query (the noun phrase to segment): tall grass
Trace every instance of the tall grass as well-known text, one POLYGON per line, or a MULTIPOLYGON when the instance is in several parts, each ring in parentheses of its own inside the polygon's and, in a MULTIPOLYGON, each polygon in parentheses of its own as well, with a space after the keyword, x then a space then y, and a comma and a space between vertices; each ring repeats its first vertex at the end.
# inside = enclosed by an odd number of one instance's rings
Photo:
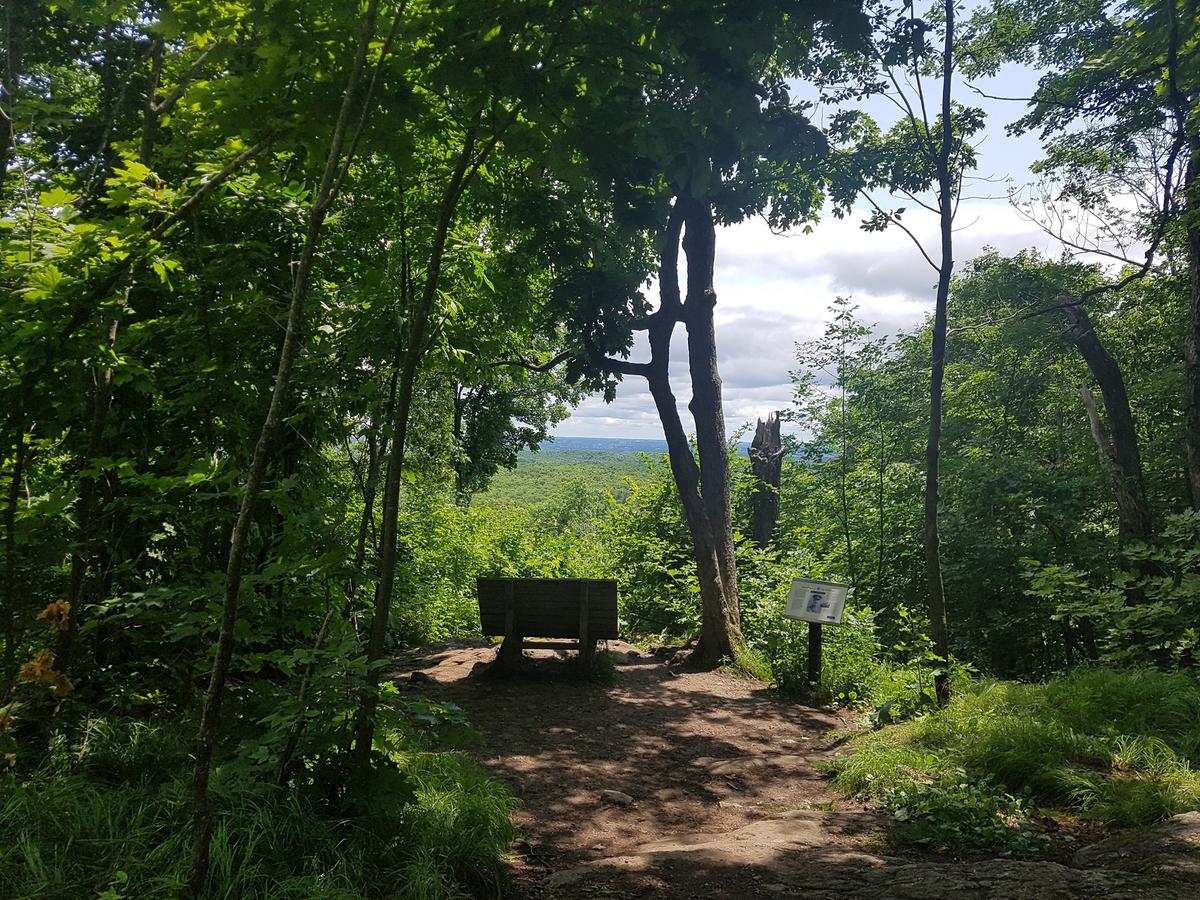
MULTIPOLYGON (((513 835, 511 795, 471 760, 459 753, 415 752, 398 760, 416 794, 412 803, 360 818, 336 818, 294 794, 273 788, 224 785, 220 793, 207 896, 213 898, 319 898, 325 900, 368 897, 437 898, 500 893, 506 873, 505 856, 513 835)), ((187 765, 180 765, 186 745, 150 725, 103 723, 94 724, 82 755, 64 758, 23 782, 9 774, 0 783, 0 891, 4 896, 71 899, 89 897, 176 898, 183 893, 190 856, 187 765)))
POLYGON ((890 790, 930 783, 960 770, 971 777, 988 780, 1010 792, 1028 794, 1039 805, 1070 810, 1095 821, 1116 825, 1140 825, 1200 807, 1200 774, 1192 767, 1200 763, 1200 682, 1186 675, 1159 672, 1085 669, 1041 685, 981 681, 955 697, 947 707, 910 722, 889 727, 858 740, 856 753, 834 764, 838 783, 847 792, 882 797, 890 790))

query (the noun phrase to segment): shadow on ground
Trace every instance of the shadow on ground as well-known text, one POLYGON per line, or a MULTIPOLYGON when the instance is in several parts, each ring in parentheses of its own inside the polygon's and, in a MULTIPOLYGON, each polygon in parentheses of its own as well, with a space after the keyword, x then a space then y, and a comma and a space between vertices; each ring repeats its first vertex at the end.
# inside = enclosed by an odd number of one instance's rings
POLYGON ((578 681, 573 661, 543 650, 525 675, 499 681, 468 676, 494 657, 495 648, 482 642, 440 646, 400 660, 400 671, 421 671, 419 688, 433 698, 458 703, 484 738, 480 760, 522 800, 512 896, 541 898, 612 897, 766 897, 937 898, 1200 897, 1200 881, 1044 861, 908 859, 888 855, 881 835, 886 820, 877 812, 837 798, 820 764, 835 754, 836 732, 850 723, 836 712, 785 702, 759 682, 720 673, 680 672, 622 642, 612 642, 617 683, 608 685, 578 681))

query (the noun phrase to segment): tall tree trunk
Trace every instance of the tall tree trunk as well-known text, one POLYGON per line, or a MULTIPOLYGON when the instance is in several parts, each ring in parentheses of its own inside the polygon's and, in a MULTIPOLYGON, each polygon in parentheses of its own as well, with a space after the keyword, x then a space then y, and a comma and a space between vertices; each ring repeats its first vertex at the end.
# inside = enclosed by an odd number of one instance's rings
POLYGON ((715 230, 709 205, 681 195, 669 220, 660 260, 660 308, 651 321, 649 331, 651 362, 638 373, 646 375, 664 430, 670 462, 692 540, 701 592, 702 618, 700 639, 688 660, 690 666, 711 668, 735 657, 743 650, 730 513, 728 453, 725 436, 720 379, 716 361, 713 313, 716 297, 712 281, 715 252, 715 230), (698 463, 686 436, 669 381, 670 340, 677 321, 683 321, 687 330, 689 362, 693 396, 690 406, 696 430, 698 463), (687 302, 681 302, 678 259, 681 231, 688 264, 687 302))
POLYGON ((877 535, 876 598, 877 609, 883 609, 886 574, 886 523, 885 492, 887 465, 886 427, 882 409, 880 409, 879 434, 879 454, 877 476, 877 535))
MULTIPOLYGON (((361 483, 364 506, 356 540, 354 561, 345 591, 347 610, 357 633, 357 613, 353 608, 359 578, 365 563, 366 546, 369 533, 374 540, 374 511, 383 461, 388 455, 388 435, 373 421, 368 437, 368 466, 361 483)), ((389 417, 395 403, 400 366, 397 358, 390 378, 385 415, 389 417)))
POLYGON ((468 449, 466 445, 465 422, 467 408, 471 397, 471 392, 461 383, 455 382, 454 387, 452 429, 455 453, 453 462, 456 504, 465 507, 470 504, 470 497, 468 480, 471 463, 468 449))
POLYGON ((729 459, 722 400, 722 385, 717 362, 714 316, 716 297, 713 281, 715 262, 715 228, 711 207, 707 202, 689 200, 682 246, 687 258, 687 287, 683 318, 687 333, 692 399, 688 406, 694 421, 700 472, 700 498, 721 579, 721 602, 719 608, 706 609, 700 640, 695 651, 696 664, 714 664, 722 659, 733 659, 742 649, 735 552, 732 530, 729 459))
POLYGON ((702 618, 700 639, 687 660, 690 666, 710 668, 737 657, 743 651, 730 506, 729 465, 715 346, 713 273, 715 253, 715 229, 710 204, 680 194, 669 217, 660 251, 660 306, 645 323, 650 349, 650 361, 642 363, 602 356, 584 335, 584 344, 594 363, 611 374, 646 377, 663 428, 672 472, 693 545, 701 596, 702 618), (696 430, 698 461, 687 439, 669 379, 670 342, 676 323, 683 322, 687 331, 689 366, 693 394, 690 406, 696 430), (688 264, 686 304, 680 299, 679 254, 681 233, 688 264))
POLYGON ((700 589, 702 621, 700 641, 688 660, 690 666, 713 667, 725 660, 733 658, 740 648, 740 632, 735 621, 731 624, 726 612, 728 601, 716 543, 700 491, 700 471, 679 415, 676 399, 671 389, 664 359, 661 369, 648 377, 648 384, 663 426, 672 473, 679 493, 692 543, 700 589))
POLYGON ((778 413, 771 413, 765 421, 758 419, 755 434, 749 450, 752 471, 758 481, 751 499, 751 537, 760 548, 766 548, 773 543, 780 513, 780 493, 783 450, 781 436, 781 421, 778 413))
POLYGON ((940 552, 939 511, 940 479, 940 449, 947 332, 949 288, 953 272, 953 240, 954 194, 950 166, 953 143, 952 90, 954 35, 954 3, 946 0, 944 7, 946 16, 942 66, 941 138, 936 160, 941 249, 931 349, 930 417, 926 456, 926 478, 924 500, 924 544, 931 639, 935 651, 943 660, 935 679, 935 692, 939 702, 945 703, 949 696, 949 648, 948 625, 940 552))
POLYGON ((1093 438, 1112 475, 1118 508, 1119 532, 1121 543, 1148 539, 1153 533, 1152 512, 1146 496, 1138 438, 1122 372, 1118 364, 1099 339, 1090 316, 1082 306, 1070 305, 1063 308, 1063 316, 1070 325, 1065 335, 1078 348, 1100 389, 1107 415, 1107 430, 1101 421, 1091 391, 1084 387, 1081 393, 1093 438))
POLYGON ((351 115, 366 62, 368 48, 375 29, 379 0, 369 0, 362 22, 355 53, 321 179, 309 213, 303 249, 294 274, 287 324, 269 407, 259 435, 235 525, 231 535, 219 636, 198 732, 194 742, 195 770, 192 788, 193 852, 187 886, 187 896, 194 898, 201 896, 209 867, 209 853, 213 825, 208 796, 208 786, 221 709, 231 660, 250 525, 281 419, 293 365, 298 354, 305 318, 305 307, 318 241, 339 180, 338 175, 351 115))
POLYGON ((458 204, 470 178, 482 162, 476 155, 476 139, 480 122, 478 117, 464 138, 464 144, 441 202, 426 276, 419 301, 411 311, 403 362, 396 399, 392 412, 391 448, 385 481, 379 549, 379 574, 367 646, 367 671, 355 728, 352 767, 363 768, 369 764, 373 742, 380 676, 379 661, 383 655, 394 585, 398 551, 397 534, 401 474, 405 455, 407 431, 418 371, 426 349, 430 318, 435 299, 448 235, 458 204))
POLYGON ((859 576, 854 549, 848 485, 848 478, 850 462, 850 443, 849 438, 846 376, 846 339, 843 333, 839 354, 840 415, 841 449, 839 456, 839 497, 841 509, 843 535, 846 551, 847 569, 851 584, 857 587, 859 583, 859 576))
POLYGON ((1184 190, 1186 217, 1186 240, 1191 293, 1190 304, 1190 323, 1185 346, 1185 373, 1186 385, 1185 408, 1186 466, 1193 509, 1200 510, 1200 133, 1188 141, 1188 164, 1186 170, 1184 190))
MULTIPOLYGON (((345 589, 344 597, 348 605, 353 605, 357 589, 359 576, 365 563, 367 539, 372 529, 375 503, 378 491, 379 477, 382 471, 382 462, 387 456, 387 444, 386 437, 381 441, 376 433, 367 435, 368 451, 367 467, 362 479, 363 510, 356 539, 354 559, 345 589)), ((390 411, 394 402, 395 393, 394 388, 390 393, 387 408, 390 411)))

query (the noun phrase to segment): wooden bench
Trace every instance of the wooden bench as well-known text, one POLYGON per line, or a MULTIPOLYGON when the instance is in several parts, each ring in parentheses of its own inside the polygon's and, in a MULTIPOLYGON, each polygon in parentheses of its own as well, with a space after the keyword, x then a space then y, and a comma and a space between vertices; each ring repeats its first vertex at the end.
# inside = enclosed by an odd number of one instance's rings
POLYGON ((526 638, 576 638, 581 675, 590 676, 596 641, 618 638, 617 607, 617 586, 614 580, 577 579, 538 579, 480 578, 476 581, 482 631, 485 636, 502 636, 503 641, 495 662, 499 668, 511 668, 521 656, 524 649, 559 649, 564 645, 530 642, 526 638))

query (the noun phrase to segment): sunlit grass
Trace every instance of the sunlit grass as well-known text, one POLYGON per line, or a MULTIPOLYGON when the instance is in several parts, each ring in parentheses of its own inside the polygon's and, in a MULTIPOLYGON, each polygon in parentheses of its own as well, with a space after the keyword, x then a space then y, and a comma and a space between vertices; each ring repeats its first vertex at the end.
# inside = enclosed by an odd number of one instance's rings
POLYGON ((1086 818, 1110 825, 1140 825, 1200 807, 1200 774, 1192 768, 1200 758, 1200 683, 1187 675, 1145 671, 1126 672, 1089 668, 1041 685, 984 681, 957 694, 946 708, 857 739, 855 754, 834 764, 838 784, 847 792, 881 798, 890 789, 931 782, 959 770, 974 778, 987 779, 1007 791, 1028 795, 1039 805, 1070 810, 1086 818))

